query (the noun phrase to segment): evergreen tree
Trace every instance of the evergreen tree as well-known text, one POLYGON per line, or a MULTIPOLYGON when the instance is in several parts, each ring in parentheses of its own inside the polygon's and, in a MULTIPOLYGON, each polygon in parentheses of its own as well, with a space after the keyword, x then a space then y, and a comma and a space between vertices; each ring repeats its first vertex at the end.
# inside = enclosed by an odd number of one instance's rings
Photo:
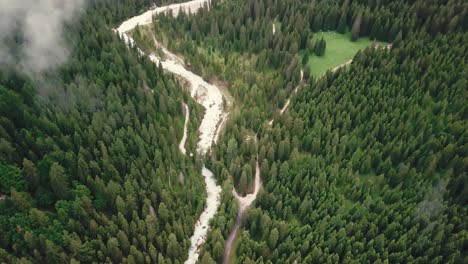
POLYGON ((54 162, 51 167, 50 169, 49 176, 51 187, 51 188, 56 196, 60 198, 66 198, 68 195, 69 189, 69 185, 65 171, 63 167, 56 162, 54 162))
POLYGON ((351 32, 351 39, 352 41, 356 41, 359 38, 360 34, 362 19, 362 12, 359 12, 357 16, 354 21, 351 32))
POLYGON ((325 42, 324 38, 321 38, 316 42, 315 46, 314 51, 317 56, 323 56, 325 52, 326 48, 326 40, 325 42))
POLYGON ((343 13, 340 18, 339 23, 338 21, 337 32, 338 32, 342 34, 346 33, 347 27, 346 15, 347 14, 343 13))
POLYGON ((306 65, 308 62, 309 58, 309 54, 306 52, 305 51, 302 57, 302 65, 306 65))
POLYGON ((279 235, 279 233, 277 229, 275 228, 271 230, 269 237, 268 243, 271 249, 273 249, 275 248, 278 241, 279 235))

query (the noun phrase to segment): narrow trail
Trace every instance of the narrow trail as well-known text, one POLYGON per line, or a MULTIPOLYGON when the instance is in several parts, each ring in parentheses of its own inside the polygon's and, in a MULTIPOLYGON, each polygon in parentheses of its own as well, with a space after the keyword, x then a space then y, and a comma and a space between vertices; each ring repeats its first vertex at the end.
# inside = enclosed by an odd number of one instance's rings
POLYGON ((255 200, 262 185, 260 175, 260 168, 258 160, 258 156, 257 155, 256 166, 256 170, 254 184, 254 192, 246 195, 247 196, 242 196, 238 193, 234 187, 233 188, 232 193, 238 202, 239 204, 239 210, 242 212, 250 206, 255 200))
POLYGON ((332 70, 331 68, 331 72, 336 72, 338 70, 351 64, 353 60, 352 59, 348 61, 335 67, 332 70))
MULTIPOLYGON (((193 98, 206 109, 205 114, 199 128, 199 140, 197 146, 197 153, 201 156, 206 155, 211 147, 216 142, 222 126, 225 122, 228 115, 225 111, 223 105, 223 95, 218 87, 205 81, 202 77, 192 72, 186 68, 182 60, 159 43, 155 42, 164 54, 164 60, 153 54, 145 54, 142 50, 137 48, 138 52, 141 56, 148 56, 155 64, 160 65, 167 71, 186 79, 190 84, 190 93, 193 98)), ((205 208, 195 225, 193 234, 190 239, 191 244, 188 254, 188 259, 184 262, 187 264, 196 263, 199 257, 200 249, 205 242, 209 228, 209 222, 217 212, 220 205, 220 199, 221 187, 217 184, 212 172, 203 166, 201 173, 205 180, 207 197, 205 208)), ((160 7, 150 10, 138 16, 133 17, 124 22, 115 30, 126 43, 132 47, 136 46, 134 41, 128 33, 130 31, 138 25, 144 25, 152 23, 152 17, 157 14, 171 11, 173 16, 177 16, 180 12, 184 12, 188 14, 193 14, 206 5, 209 6, 211 0, 195 0, 187 2, 160 7)), ((179 148, 182 153, 186 153, 185 147, 186 133, 189 115, 188 106, 184 104, 186 111, 186 119, 184 129, 184 135, 180 143, 179 148)))
POLYGON ((233 243, 235 239, 240 228, 242 218, 244 211, 250 207, 252 203, 256 200, 258 193, 262 185, 260 174, 260 167, 258 161, 258 155, 257 157, 256 166, 255 181, 254 192, 245 196, 240 196, 233 186, 232 193, 238 202, 239 203, 239 207, 234 226, 226 242, 223 260, 223 264, 229 264, 229 257, 231 253, 233 243))
MULTIPOLYGON (((232 193, 238 202, 239 207, 234 226, 227 240, 223 257, 223 264, 229 264, 229 257, 231 253, 233 243, 235 239, 240 228, 241 220, 242 220, 242 216, 245 210, 249 208, 256 199, 260 189, 261 189, 262 184, 260 175, 261 173, 257 154, 256 165, 255 179, 254 181, 255 185, 254 186, 254 192, 241 197, 233 186, 232 193)), ((255 135, 255 141, 257 144, 257 139, 255 135)))
MULTIPOLYGON (((142 56, 148 56, 155 64, 160 65, 166 70, 185 79, 191 84, 190 91, 192 97, 199 103, 205 107, 206 111, 199 128, 199 140, 197 146, 197 153, 202 156, 207 154, 212 145, 216 143, 223 125, 226 121, 229 113, 225 112, 223 106, 223 95, 218 87, 205 81, 202 77, 192 72, 185 67, 183 60, 171 52, 161 44, 155 41, 155 45, 161 49, 166 60, 163 60, 154 54, 147 54, 137 47, 138 53, 142 56)), ((215 215, 220 205, 220 197, 221 187, 216 182, 213 173, 203 165, 202 172, 206 185, 207 199, 205 208, 195 225, 194 229, 194 233, 190 239, 191 244, 188 254, 188 259, 184 262, 187 264, 196 263, 199 257, 200 249, 205 242, 209 227, 209 222, 215 215)), ((210 0, 194 0, 192 1, 159 7, 154 8, 138 16, 133 17, 122 23, 118 28, 113 30, 131 47, 136 46, 134 40, 127 33, 139 25, 146 25, 152 23, 152 18, 155 14, 170 12, 175 17, 181 12, 188 14, 196 13, 202 7, 210 5, 210 0)), ((260 177, 260 169, 257 156, 254 192, 243 197, 239 195, 235 189, 232 190, 234 196, 239 203, 239 209, 234 227, 227 241, 224 256, 224 263, 229 263, 229 255, 231 251, 232 245, 239 229, 243 213, 255 200, 262 184, 260 177)), ((185 143, 187 135, 187 126, 189 118, 189 112, 188 107, 184 102, 184 107, 186 111, 186 118, 184 126, 184 134, 179 146, 180 151, 186 155, 185 143)), ((282 114, 286 111, 291 101, 291 96, 279 113, 282 114)), ((301 70, 301 83, 296 87, 292 96, 298 92, 303 78, 303 73, 301 70)), ((335 71, 353 61, 349 61, 336 67, 331 71, 335 71)), ((274 23, 272 27, 273 35, 276 31, 274 23)), ((273 125, 273 120, 270 120, 269 124, 273 125)), ((0 199, 5 198, 2 195, 0 199)))
MULTIPOLYGON (((282 115, 287 109, 290 104, 292 97, 292 96, 296 94, 300 88, 301 83, 302 85, 303 79, 303 72, 301 69, 301 81, 298 86, 297 85, 293 93, 287 100, 285 104, 281 110, 280 111, 280 115, 282 115)), ((335 67, 330 70, 331 72, 335 72, 342 68, 343 68, 349 65, 354 61, 351 59, 335 67)), ((387 44, 389 45, 383 46, 376 45, 375 44, 374 49, 382 48, 383 49, 390 49, 392 48, 392 44, 387 44)), ((273 125, 274 119, 271 119, 268 123, 270 126, 273 125)), ((274 32, 274 28, 273 26, 273 30, 274 32)))
MULTIPOLYGON (((233 245, 237 235, 240 228, 243 212, 254 202, 261 187, 262 183, 260 177, 260 169, 257 155, 256 166, 255 185, 254 189, 254 193, 248 194, 244 197, 240 196, 234 187, 232 191, 233 195, 239 203, 239 208, 233 228, 226 242, 225 250, 223 256, 223 264, 229 264, 229 258, 231 254, 233 245)), ((280 111, 281 116, 287 109, 290 104, 292 97, 297 94, 303 83, 304 72, 301 69, 300 76, 300 81, 294 90, 294 91, 288 99, 283 107, 280 111)), ((330 71, 335 72, 341 68, 345 67, 351 64, 353 60, 350 60, 333 68, 330 71)), ((392 48, 392 44, 390 44, 382 48, 390 49, 392 48)), ((274 35, 275 31, 275 25, 273 22, 272 30, 274 35)), ((273 124, 274 119, 269 120, 269 125, 273 124)), ((297 260, 298 259, 294 260, 294 264, 297 264, 297 260)), ((257 142, 257 138, 255 135, 255 142, 257 142)), ((379 48, 379 45, 373 48, 379 48)))
MULTIPOLYGON (((303 83, 303 78, 304 74, 302 69, 300 72, 300 81, 298 85, 295 88, 292 94, 291 95, 287 100, 285 104, 281 110, 280 111, 280 115, 282 115, 287 109, 290 103, 293 96, 298 93, 298 92, 300 88, 303 83)), ((271 119, 268 123, 270 126, 273 125, 274 119, 271 119)))
POLYGON ((243 212, 240 210, 238 210, 236 218, 235 223, 231 232, 227 240, 226 239, 226 244, 224 253, 223 258, 223 264, 229 264, 229 259, 231 252, 233 243, 235 238, 236 238, 238 231, 240 227, 242 216, 243 212))
MULTIPOLYGON (((351 59, 347 61, 346 62, 339 65, 335 67, 330 70, 331 72, 335 72, 340 69, 349 65, 353 62, 353 59, 351 59)), ((378 48, 386 49, 390 49, 392 48, 392 44, 389 44, 385 46, 376 45, 375 44, 374 49, 380 49, 378 48)))
POLYGON ((187 134, 188 126, 190 115, 189 109, 186 103, 183 103, 185 112, 185 116, 184 129, 183 136, 180 142, 179 146, 179 150, 185 155, 186 155, 185 143, 187 138, 187 134))

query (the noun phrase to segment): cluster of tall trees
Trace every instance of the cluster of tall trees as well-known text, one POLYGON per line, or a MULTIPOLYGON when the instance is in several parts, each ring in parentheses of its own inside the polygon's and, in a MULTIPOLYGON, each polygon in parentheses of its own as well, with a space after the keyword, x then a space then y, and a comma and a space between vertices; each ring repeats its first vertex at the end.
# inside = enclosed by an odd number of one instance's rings
POLYGON ((325 52, 326 48, 326 42, 322 37, 315 42, 314 49, 314 53, 318 56, 323 56, 325 52))
MULTIPOLYGON (((159 16, 154 24, 156 36, 178 52, 199 72, 209 71, 211 67, 222 69, 218 76, 227 81, 240 107, 239 113, 232 114, 223 137, 213 152, 212 169, 220 181, 227 180, 244 193, 242 174, 247 181, 257 151, 265 187, 256 204, 244 219, 236 253, 238 262, 293 263, 379 262, 458 263, 467 261, 463 249, 467 233, 466 142, 466 127, 464 95, 466 88, 466 55, 467 5, 462 1, 439 2, 435 1, 290 1, 233 1, 215 2, 210 10, 193 16, 179 16, 176 21, 168 16, 159 16), (297 52, 306 49, 317 50, 314 32, 323 30, 350 31, 352 40, 364 36, 393 43, 393 50, 369 48, 357 55, 349 71, 326 75, 317 81, 311 79, 292 103, 292 108, 270 126, 267 122, 272 105, 278 107, 284 104, 284 90, 291 92, 298 82, 300 66, 297 52), (246 137, 255 133, 259 136, 259 147, 252 147, 246 137), (266 72, 276 84, 284 83, 283 88, 278 89, 261 78, 266 72), (243 71, 247 65, 253 65, 257 74, 243 71), (246 75, 243 87, 237 84, 242 79, 231 76, 246 75), (276 33, 272 33, 272 23, 276 23, 276 33)), ((218 259, 213 243, 204 249, 205 264, 218 259)), ((215 226, 211 234, 222 234, 226 240, 230 228, 228 224, 215 226)), ((216 218, 224 222, 229 212, 222 211, 216 218)), ((302 65, 309 61, 302 56, 302 65)))
POLYGON ((188 36, 198 44, 203 43, 208 43, 219 49, 240 52, 258 53, 262 58, 261 63, 263 67, 285 68, 289 66, 297 51, 305 49, 308 40, 313 38, 313 32, 335 30, 342 32, 351 31, 353 41, 360 36, 368 36, 373 39, 389 42, 393 42, 400 32, 405 36, 413 34, 415 31, 424 30, 432 35, 451 32, 459 28, 467 29, 466 7, 464 1, 458 0, 442 4, 436 1, 429 1, 419 0, 414 2, 400 1, 361 1, 339 0, 328 1, 274 0, 254 0, 244 1, 234 0, 232 1, 212 1, 213 8, 208 9, 195 16, 180 16, 175 24, 169 15, 164 20, 164 15, 157 18, 159 27, 168 30, 170 39, 182 39, 188 36), (272 31, 272 23, 280 22, 274 35, 272 31))
POLYGON ((466 138, 465 99, 460 97, 466 89, 466 42, 467 33, 440 35, 433 38, 422 32, 413 38, 403 41, 400 47, 384 52, 370 49, 357 55, 350 71, 328 75, 304 90, 294 103, 291 110, 272 128, 262 134, 270 140, 259 148, 272 149, 273 159, 267 156, 262 164, 262 176, 266 187, 257 202, 258 209, 252 211, 245 220, 245 231, 242 235, 237 253, 239 261, 282 262, 322 263, 327 262, 381 262, 385 260, 396 263, 418 262, 461 263, 467 261, 463 248, 466 241, 468 212, 466 208, 468 196, 465 156, 466 138), (283 141, 289 151, 285 156, 283 141), (276 242, 276 233, 275 229, 279 230, 279 238, 276 242))
MULTIPOLYGON (((299 83, 301 68, 306 79, 310 79, 310 67, 307 63, 309 54, 323 55, 326 50, 326 43, 313 35, 316 31, 335 30, 345 32, 354 28, 355 37, 368 36, 373 39, 397 42, 419 31, 424 31, 432 35, 460 30, 466 30, 467 24, 466 8, 463 1, 451 1, 445 5, 424 1, 409 3, 405 1, 392 1, 384 3, 361 1, 300 1, 296 0, 280 1, 267 0, 255 1, 212 1, 210 7, 190 16, 183 14, 174 19, 171 15, 161 14, 154 18, 153 33, 156 38, 172 50, 181 54, 192 69, 209 80, 218 79, 226 81, 234 98, 245 106, 240 110, 247 123, 253 123, 249 120, 262 120, 283 107, 288 97, 299 83), (274 23, 276 29, 274 34, 272 28, 274 23), (306 55, 299 56, 299 51, 306 55), (447 15, 453 18, 448 21, 447 15)), ((258 122, 254 122, 254 128, 259 128, 258 122)))
MULTIPOLYGON (((200 259, 201 263, 219 263, 237 212, 237 206, 231 194, 233 185, 242 195, 252 190, 256 158, 260 163, 263 188, 254 207, 244 217, 235 254, 240 263, 338 263, 411 263, 466 263, 468 181, 466 157, 467 120, 466 115, 468 8, 464 1, 342 0, 323 1, 277 0, 213 1, 210 9, 191 16, 159 16, 152 27, 156 37, 174 51, 182 54, 188 65, 207 79, 226 83, 236 102, 224 132, 207 163, 223 187, 220 210, 214 219, 200 259), (308 78, 287 112, 280 116, 277 111, 300 82, 300 70, 307 60, 298 56, 303 49, 323 54, 326 44, 314 38, 314 32, 325 30, 350 31, 353 39, 363 36, 393 42, 393 49, 368 49, 357 54, 349 70, 327 74, 318 80, 308 78), (273 34, 273 22, 278 24, 273 34)), ((80 21, 68 27, 69 35, 76 44, 68 63, 39 82, 14 70, 2 69, 0 75, 0 262, 78 262, 181 263, 185 258, 194 224, 203 207, 204 189, 198 161, 180 154, 176 146, 183 130, 182 102, 187 102, 191 109, 190 131, 197 129, 202 111, 172 77, 125 45, 110 29, 122 20, 148 8, 153 0, 100 1, 94 0, 80 21)), ((186 148, 195 153, 196 133, 191 133, 186 148)))
MULTIPOLYGON (((204 182, 195 158, 187 158, 180 153, 177 147, 183 131, 184 117, 182 102, 188 103, 191 109, 190 134, 186 147, 189 153, 196 150, 196 130, 202 117, 202 110, 179 85, 174 77, 166 74, 150 61, 127 47, 111 29, 120 20, 148 7, 151 1, 98 1, 90 4, 81 19, 67 26, 67 42, 74 43, 69 61, 59 69, 38 78, 4 67, 0 70, 0 234, 0 263, 78 263, 104 262, 153 263, 181 263, 186 259, 194 224, 204 206, 204 182)), ((18 46, 23 41, 18 37, 18 46)))

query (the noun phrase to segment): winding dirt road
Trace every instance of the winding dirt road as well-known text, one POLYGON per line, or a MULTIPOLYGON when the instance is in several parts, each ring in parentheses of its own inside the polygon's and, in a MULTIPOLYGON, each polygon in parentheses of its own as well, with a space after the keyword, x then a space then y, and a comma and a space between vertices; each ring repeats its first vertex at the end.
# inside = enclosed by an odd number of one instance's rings
MULTIPOLYGON (((303 78, 304 74, 302 69, 300 72, 300 81, 298 85, 295 88, 293 92, 289 98, 287 100, 285 104, 281 110, 280 111, 280 115, 282 115, 287 109, 290 103, 293 96, 298 92, 300 88, 303 83, 303 78)), ((273 125, 274 119, 271 119, 268 123, 270 126, 273 125)))
MULTIPOLYGON (((223 260, 223 264, 229 264, 229 257, 231 253, 233 243, 235 239, 240 228, 241 220, 242 220, 242 216, 245 210, 249 208, 256 199, 260 189, 261 189, 262 184, 260 175, 261 173, 257 154, 256 165, 255 179, 254 181, 255 185, 254 186, 254 192, 241 197, 233 186, 232 193, 238 202, 239 207, 234 226, 226 242, 223 260)), ((257 144, 257 139, 256 135, 254 139, 257 144)))
MULTIPOLYGON (((280 111, 280 115, 282 115, 287 109, 290 103, 292 96, 296 94, 298 91, 303 80, 303 72, 301 69, 301 81, 297 87, 295 89, 293 93, 287 100, 285 104, 281 110, 280 111)), ((331 72, 335 72, 342 68, 343 68, 349 65, 354 61, 351 59, 335 67, 330 70, 331 72)), ((389 45, 383 46, 375 45, 374 48, 376 49, 381 48, 386 49, 390 49, 392 48, 392 44, 387 44, 389 45)), ((274 120, 272 119, 271 119, 268 124, 271 126, 272 125, 274 120)))
POLYGON ((250 206, 255 200, 261 187, 260 168, 258 160, 258 156, 257 155, 256 165, 256 169, 255 178, 254 182, 255 182, 254 188, 254 192, 246 195, 247 196, 240 196, 236 190, 237 189, 233 188, 232 193, 238 202, 239 204, 239 210, 242 212, 250 206))
MULTIPOLYGON (((200 135, 197 148, 197 152, 201 155, 205 155, 218 138, 222 126, 226 121, 228 114, 224 111, 223 104, 223 95, 218 87, 207 82, 201 77, 187 69, 180 58, 168 50, 162 45, 156 42, 155 44, 160 47, 164 54, 165 60, 163 60, 154 54, 145 54, 142 50, 137 49, 140 55, 149 57, 155 64, 160 65, 166 70, 187 80, 191 85, 191 96, 207 110, 199 128, 200 135)), ((191 243, 186 264, 194 263, 198 260, 201 246, 204 244, 209 227, 209 222, 214 216, 219 208, 221 187, 217 185, 212 172, 203 166, 202 173, 205 179, 207 196, 206 206, 195 226, 193 235, 190 239, 191 243)), ((206 5, 209 7, 211 0, 195 0, 187 2, 160 7, 150 10, 138 16, 133 17, 124 22, 115 30, 129 46, 134 47, 136 42, 127 33, 138 25, 144 25, 152 23, 152 17, 157 14, 171 11, 175 17, 181 12, 188 14, 193 14, 206 5)), ((243 197, 239 195, 235 189, 232 190, 233 194, 239 203, 239 209, 234 227, 227 241, 224 256, 224 263, 228 263, 233 242, 239 229, 243 212, 254 202, 261 187, 260 170, 257 157, 256 166, 255 183, 254 192, 243 197)), ((184 134, 179 146, 180 151, 185 154, 185 143, 187 135, 187 127, 189 115, 188 105, 184 104, 186 112, 186 118, 184 126, 184 134)), ((280 112, 281 115, 286 111, 290 103, 291 97, 290 97, 280 112)), ((351 61, 349 61, 332 69, 333 72, 351 63, 351 61)), ((300 85, 295 88, 293 95, 298 92, 300 85)), ((277 32, 274 23, 272 29, 273 33, 277 32)), ((301 70, 301 83, 304 74, 301 70)), ((273 119, 268 124, 273 125, 273 119)))
MULTIPOLYGON (((337 66, 332 69, 331 68, 331 72, 335 72, 340 69, 349 65, 353 62, 353 59, 351 59, 347 61, 346 62, 341 64, 337 66)), ((385 46, 376 45, 375 44, 374 49, 384 48, 382 49, 390 49, 392 48, 392 44, 389 44, 385 46)))
POLYGON ((232 247, 233 242, 237 235, 238 231, 240 227, 242 216, 242 211, 240 210, 238 210, 234 226, 227 240, 226 239, 226 244, 224 253, 223 258, 223 264, 229 264, 229 257, 231 253, 232 247))
POLYGON ((346 66, 351 64, 353 60, 352 59, 348 61, 335 67, 332 70, 331 68, 331 72, 335 72, 340 69, 344 67, 346 67, 346 66))

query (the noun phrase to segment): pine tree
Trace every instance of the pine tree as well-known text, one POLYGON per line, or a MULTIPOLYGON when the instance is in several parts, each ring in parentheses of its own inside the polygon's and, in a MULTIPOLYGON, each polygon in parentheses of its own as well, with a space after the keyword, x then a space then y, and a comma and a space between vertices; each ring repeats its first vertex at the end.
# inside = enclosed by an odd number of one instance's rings
POLYGON ((321 42, 320 51, 320 56, 323 56, 325 54, 326 48, 326 43, 325 39, 322 38, 321 42))
POLYGON ((210 252, 205 251, 205 253, 204 253, 200 263, 203 264, 214 264, 215 262, 211 257, 209 253, 210 252))
POLYGON ((275 248, 279 238, 279 233, 277 228, 273 228, 275 229, 271 230, 268 241, 268 245, 269 245, 271 249, 273 249, 275 248))
POLYGON ((322 38, 318 40, 315 45, 314 51, 317 56, 323 56, 325 52, 326 46, 326 41, 322 38))
POLYGON ((36 167, 35 166, 33 162, 25 158, 24 160, 23 158, 23 174, 28 181, 29 182, 29 186, 33 188, 31 189, 36 189, 39 184, 39 178, 36 167))
POLYGON ((171 233, 168 238, 167 245, 167 255, 171 257, 172 258, 176 258, 179 256, 181 248, 177 240, 175 235, 171 233))
POLYGON ((392 44, 392 45, 397 46, 401 43, 402 39, 402 31, 400 30, 396 36, 392 44))
POLYGON ((56 196, 62 199, 66 198, 68 195, 69 187, 67 179, 64 168, 56 162, 54 162, 51 167, 49 174, 49 176, 51 187, 53 191, 56 196))
POLYGON ((302 57, 302 65, 304 65, 308 62, 309 58, 309 54, 306 52, 308 51, 304 52, 303 56, 302 57))
POLYGON ((311 67, 309 63, 307 63, 306 65, 305 63, 304 70, 304 78, 305 80, 309 80, 311 76, 311 67))
POLYGON ((338 21, 337 32, 338 32, 342 34, 346 33, 347 28, 346 15, 347 14, 343 13, 340 18, 339 23, 338 21))
POLYGON ((245 172, 242 172, 239 182, 239 192, 243 194, 245 194, 247 192, 248 182, 247 176, 245 172))
POLYGON ((360 34, 360 30, 362 19, 362 12, 359 12, 359 13, 356 18, 353 24, 351 32, 351 39, 352 41, 356 41, 359 38, 360 34))

